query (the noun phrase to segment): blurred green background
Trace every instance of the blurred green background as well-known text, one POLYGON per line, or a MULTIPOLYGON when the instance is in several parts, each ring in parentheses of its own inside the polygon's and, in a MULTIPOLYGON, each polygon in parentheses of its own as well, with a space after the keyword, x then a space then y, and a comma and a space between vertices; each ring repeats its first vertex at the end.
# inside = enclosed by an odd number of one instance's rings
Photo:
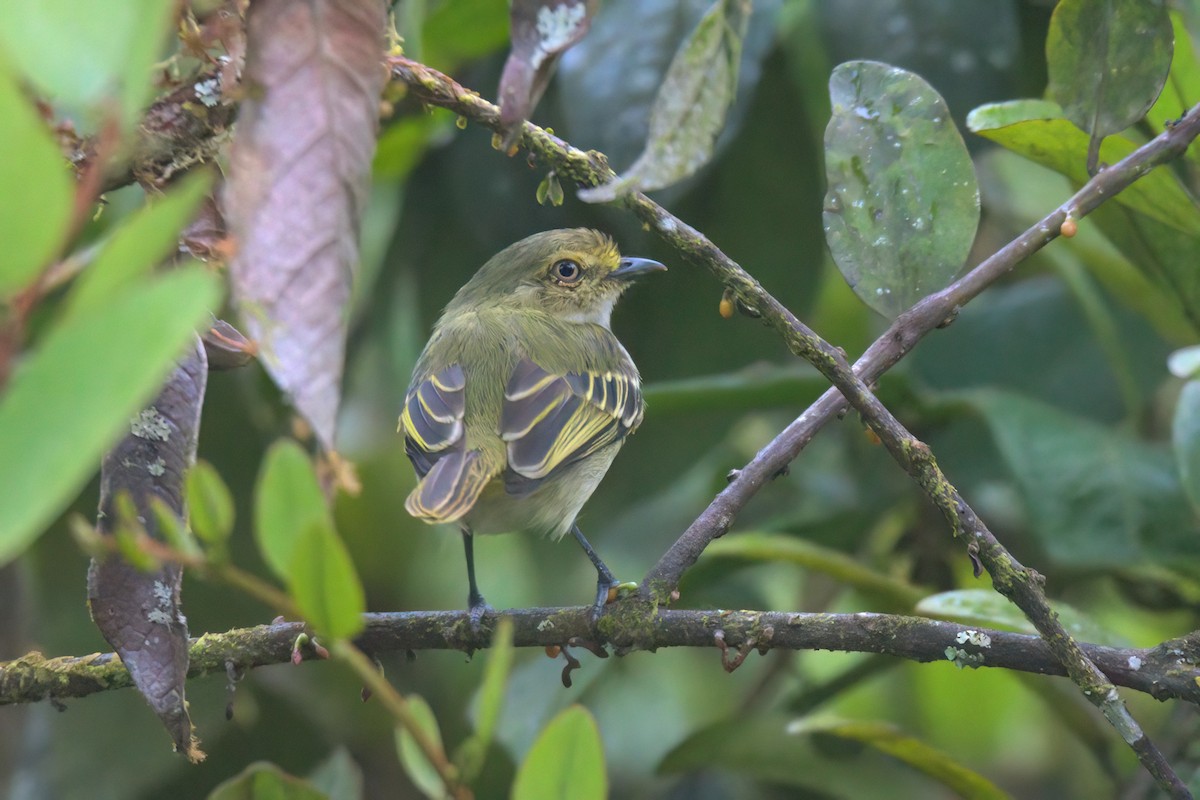
MULTIPOLYGON (((394 427, 410 370, 441 307, 489 255, 533 231, 585 225, 613 233, 625 253, 662 260, 671 271, 641 284, 622 301, 612 323, 647 381, 648 416, 584 511, 580 525, 619 577, 637 580, 739 468, 824 390, 824 383, 753 319, 719 317, 720 284, 678 258, 627 214, 567 199, 558 209, 534 201, 544 169, 491 149, 491 133, 400 96, 381 133, 352 321, 340 434, 343 453, 357 464, 363 491, 337 500, 337 522, 367 588, 370 610, 458 609, 465 605, 466 584, 458 534, 421 525, 402 510, 414 480, 394 427)), ((935 453, 946 472, 1016 556, 1049 577, 1048 591, 1104 627, 1111 642, 1149 646, 1197 627, 1195 520, 1174 483, 1163 502, 1185 509, 1172 530, 1088 536, 1046 526, 1001 441, 1020 434, 1071 450, 1081 438, 1153 471, 1164 463, 1177 384, 1164 361, 1178 341, 1095 280, 1097 270, 1136 270, 1089 219, 1075 241, 1058 241, 963 310, 954 325, 935 332, 878 386, 881 397, 935 453), (1116 351, 1097 339, 1098 319, 1120 335, 1116 351), (1004 392, 1043 404, 1026 407, 1004 392)), ((560 663, 523 651, 478 797, 506 797, 513 770, 546 720, 571 701, 587 704, 601 725, 613 797, 951 797, 949 789, 877 751, 828 736, 763 737, 763 757, 675 775, 658 772, 663 756, 705 725, 795 712, 890 722, 1022 798, 1107 797, 1136 771, 1132 756, 1066 680, 822 652, 754 654, 731 676, 722 671, 717 651, 663 651, 601 661, 585 653, 571 690, 559 685, 560 663), (822 697, 818 687, 840 675, 847 685, 822 697)), ((839 62, 865 57, 914 70, 941 92, 958 123, 983 102, 1042 95, 1046 82, 1044 44, 1053 3, 1028 0, 759 0, 745 41, 739 96, 713 164, 655 199, 704 233, 818 332, 856 357, 887 324, 853 296, 828 257, 821 225, 828 73, 839 62)), ((419 796, 396 762, 391 720, 377 703, 361 704, 354 676, 336 664, 257 669, 238 685, 228 723, 226 680, 216 677, 189 683, 190 708, 209 760, 185 765, 134 692, 113 692, 66 704, 0 711, 26 720, 0 788, 10 798, 200 798, 252 760, 271 760, 298 776, 323 768, 361 771, 365 798, 419 796)), ((866 566, 929 592, 983 587, 937 512, 851 415, 822 431, 791 469, 759 494, 730 533, 776 531, 852 555, 866 566)), ((579 147, 603 150, 618 171, 634 160, 645 138, 647 109, 672 54, 709 4, 692 0, 605 0, 586 39, 566 54, 533 120, 579 147)), ((260 369, 211 376, 199 451, 235 490, 239 522, 233 545, 236 562, 267 575, 250 538, 251 492, 264 448, 291 428, 289 414, 260 369)), ((84 607, 86 561, 60 522, 10 571, 5 590, 23 585, 25 604, 4 603, 12 645, 57 655, 106 650, 84 607)), ((406 52, 491 97, 507 51, 507 7, 501 0, 428 0, 395 7, 406 52)), ((896 612, 814 570, 728 557, 704 560, 684 581, 679 607, 896 612)), ((586 603, 594 585, 593 569, 574 545, 506 535, 477 542, 480 586, 495 608, 586 603)), ((984 216, 970 264, 977 263, 1071 194, 1069 181, 965 133, 980 177, 984 216)), ((482 663, 458 652, 385 659, 388 679, 430 701, 449 744, 465 736, 482 663)), ((241 595, 188 576, 182 593, 192 635, 267 622, 274 613, 241 595)), ((1127 692, 1133 713, 1170 748, 1188 749, 1196 714, 1127 692)), ((116 192, 94 236, 139 202, 140 189, 116 192)), ((94 515, 95 485, 77 500, 75 511, 94 515)))

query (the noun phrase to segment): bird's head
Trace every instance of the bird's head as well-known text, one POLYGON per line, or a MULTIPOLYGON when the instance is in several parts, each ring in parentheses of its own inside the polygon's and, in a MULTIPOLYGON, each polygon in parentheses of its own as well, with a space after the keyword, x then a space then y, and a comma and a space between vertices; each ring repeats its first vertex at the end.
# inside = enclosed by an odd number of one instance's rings
POLYGON ((608 329, 613 305, 635 278, 648 272, 667 269, 661 263, 647 259, 622 257, 612 239, 599 232, 583 228, 554 230, 531 236, 508 247, 490 259, 456 295, 450 306, 533 308, 569 321, 596 323, 608 329))

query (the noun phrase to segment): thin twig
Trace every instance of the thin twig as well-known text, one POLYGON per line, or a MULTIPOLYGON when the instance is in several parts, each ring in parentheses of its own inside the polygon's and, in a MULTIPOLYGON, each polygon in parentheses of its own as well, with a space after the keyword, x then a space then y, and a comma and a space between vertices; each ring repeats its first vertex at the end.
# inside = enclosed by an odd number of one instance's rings
POLYGON ((381 673, 373 661, 354 645, 349 642, 338 640, 332 644, 333 654, 353 669, 365 685, 412 737, 430 764, 439 775, 448 793, 458 800, 469 800, 473 796, 469 788, 460 783, 457 769, 447 758, 442 748, 429 736, 413 714, 406 700, 381 673))

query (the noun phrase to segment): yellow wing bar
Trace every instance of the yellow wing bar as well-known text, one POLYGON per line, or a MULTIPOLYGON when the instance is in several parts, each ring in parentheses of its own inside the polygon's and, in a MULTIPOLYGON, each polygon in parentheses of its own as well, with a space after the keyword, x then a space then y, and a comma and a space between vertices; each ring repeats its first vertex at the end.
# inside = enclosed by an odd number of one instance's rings
POLYGON ((499 429, 500 436, 506 443, 509 474, 505 482, 511 494, 528 493, 557 469, 567 466, 605 446, 621 440, 640 424, 644 406, 636 376, 617 372, 550 374, 528 359, 522 359, 515 369, 506 389, 499 429))

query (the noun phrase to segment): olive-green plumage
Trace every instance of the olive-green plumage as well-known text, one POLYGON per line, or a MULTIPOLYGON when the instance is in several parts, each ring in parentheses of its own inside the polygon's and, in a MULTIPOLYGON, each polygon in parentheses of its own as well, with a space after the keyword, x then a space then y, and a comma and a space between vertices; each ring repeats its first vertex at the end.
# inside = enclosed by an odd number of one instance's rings
MULTIPOLYGON (((532 236, 506 248, 488 261, 448 304, 415 368, 400 421, 408 453, 421 480, 405 502, 410 514, 431 523, 457 522, 464 532, 472 574, 470 535, 525 530, 560 537, 573 527, 577 514, 610 465, 625 437, 639 426, 643 411, 639 374, 628 353, 608 328, 612 308, 633 277, 664 266, 644 259, 623 259, 610 238, 589 229, 555 230, 532 236)), ((472 576, 472 605, 479 601, 472 576)), ((603 566, 585 544, 599 570, 603 566)))

